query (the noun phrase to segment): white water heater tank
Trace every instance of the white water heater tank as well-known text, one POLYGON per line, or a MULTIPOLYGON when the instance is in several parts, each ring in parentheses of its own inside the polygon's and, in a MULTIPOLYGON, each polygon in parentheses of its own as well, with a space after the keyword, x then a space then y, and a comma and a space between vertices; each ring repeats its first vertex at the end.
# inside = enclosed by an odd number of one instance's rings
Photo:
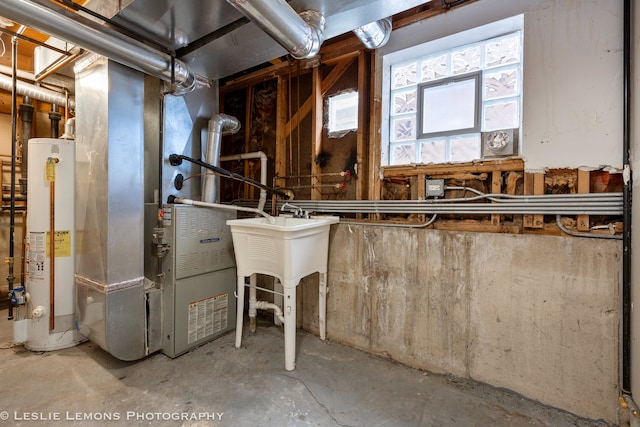
POLYGON ((29 139, 28 159, 27 196, 25 288, 30 297, 27 309, 28 315, 27 348, 36 351, 46 351, 66 348, 77 344, 83 339, 76 329, 74 314, 75 298, 75 274, 74 189, 75 167, 75 144, 73 140, 42 138, 29 139), (51 223, 52 213, 54 242, 53 259, 50 253, 51 223))

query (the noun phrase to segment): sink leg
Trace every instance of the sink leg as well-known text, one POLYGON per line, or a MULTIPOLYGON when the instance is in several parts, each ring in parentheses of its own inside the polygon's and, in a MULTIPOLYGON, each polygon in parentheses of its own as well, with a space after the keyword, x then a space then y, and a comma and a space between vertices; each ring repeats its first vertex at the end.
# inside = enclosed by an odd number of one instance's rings
POLYGON ((295 370, 296 333, 296 286, 292 287, 284 287, 284 313, 285 357, 285 370, 290 371, 295 370))
POLYGON ((244 282, 245 280, 243 276, 237 276, 237 313, 236 330, 236 334, 235 347, 240 349, 242 338, 243 321, 244 305, 244 282))
POLYGON ((325 272, 319 274, 319 324, 320 336, 321 340, 325 340, 326 336, 326 305, 327 283, 327 273, 325 272))
POLYGON ((255 333, 257 328, 256 325, 256 321, 257 311, 256 307, 257 299, 257 289, 256 291, 257 277, 255 273, 250 276, 249 301, 249 312, 248 310, 249 318, 249 326, 250 332, 255 333))

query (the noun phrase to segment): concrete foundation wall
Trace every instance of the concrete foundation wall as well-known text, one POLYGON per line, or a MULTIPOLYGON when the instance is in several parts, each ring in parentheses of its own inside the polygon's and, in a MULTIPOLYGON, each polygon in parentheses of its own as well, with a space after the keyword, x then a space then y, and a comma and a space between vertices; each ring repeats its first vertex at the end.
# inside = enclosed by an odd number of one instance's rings
MULTIPOLYGON (((584 417, 617 422, 621 265, 621 241, 567 237, 454 232, 341 224, 331 228, 327 313, 327 333, 329 339, 375 354, 386 356, 412 367, 474 379, 517 392, 525 396, 584 417)), ((317 333, 317 278, 311 276, 303 282, 302 326, 317 333)))

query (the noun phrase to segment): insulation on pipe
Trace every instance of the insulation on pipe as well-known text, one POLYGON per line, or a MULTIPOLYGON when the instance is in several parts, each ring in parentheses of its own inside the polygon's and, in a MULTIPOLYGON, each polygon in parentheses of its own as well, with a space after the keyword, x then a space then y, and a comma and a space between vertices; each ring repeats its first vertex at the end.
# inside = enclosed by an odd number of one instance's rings
MULTIPOLYGON (((51 104, 66 105, 66 99, 64 94, 50 90, 27 83, 18 80, 16 83, 16 88, 18 95, 27 96, 33 99, 51 104)), ((0 73, 0 89, 11 91, 13 85, 12 78, 0 73)), ((69 108, 75 108, 75 101, 73 98, 69 98, 69 108)))

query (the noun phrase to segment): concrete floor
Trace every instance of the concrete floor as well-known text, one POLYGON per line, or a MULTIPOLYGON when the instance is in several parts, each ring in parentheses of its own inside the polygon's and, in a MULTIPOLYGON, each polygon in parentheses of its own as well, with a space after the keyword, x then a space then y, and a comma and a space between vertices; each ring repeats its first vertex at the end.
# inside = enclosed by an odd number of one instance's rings
POLYGON ((316 336, 300 331, 298 335, 297 366, 291 373, 284 370, 283 336, 281 330, 260 319, 256 335, 245 334, 242 349, 234 349, 234 334, 228 334, 175 359, 156 354, 138 362, 123 362, 115 359, 91 342, 72 348, 48 353, 35 353, 11 344, 12 326, 4 309, 0 314, 0 377, 0 413, 1 425, 108 426, 158 425, 177 426, 282 426, 312 425, 323 426, 606 426, 606 423, 581 419, 564 412, 541 405, 517 395, 474 382, 415 370, 328 341, 322 342, 316 336))

